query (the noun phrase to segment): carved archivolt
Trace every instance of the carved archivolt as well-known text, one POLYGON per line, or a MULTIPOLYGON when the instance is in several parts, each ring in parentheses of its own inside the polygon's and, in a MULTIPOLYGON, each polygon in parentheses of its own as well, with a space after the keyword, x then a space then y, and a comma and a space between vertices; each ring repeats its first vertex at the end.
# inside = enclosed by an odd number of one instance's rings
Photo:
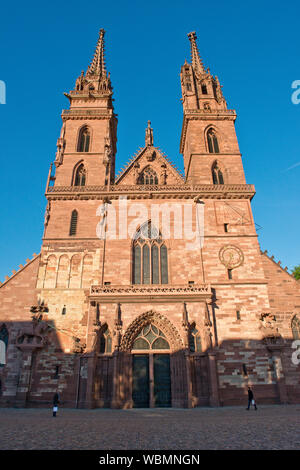
POLYGON ((168 319, 159 313, 151 310, 137 317, 129 326, 123 336, 120 347, 121 351, 130 351, 133 343, 136 337, 142 328, 148 324, 152 323, 160 329, 165 334, 170 345, 173 351, 179 350, 184 348, 182 340, 177 330, 168 319))

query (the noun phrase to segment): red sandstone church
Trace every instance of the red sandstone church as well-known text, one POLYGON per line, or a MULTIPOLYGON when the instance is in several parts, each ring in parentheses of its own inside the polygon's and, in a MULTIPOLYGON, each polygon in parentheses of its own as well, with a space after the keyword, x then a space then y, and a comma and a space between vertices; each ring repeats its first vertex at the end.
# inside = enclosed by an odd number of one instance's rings
POLYGON ((254 186, 246 183, 235 127, 236 111, 228 109, 218 78, 205 68, 199 56, 194 32, 188 35, 191 47, 191 63, 185 62, 181 69, 183 119, 180 147, 184 163, 184 176, 155 145, 150 121, 146 130, 145 143, 118 176, 115 175, 117 119, 113 106, 111 81, 104 62, 104 30, 101 30, 94 57, 86 72, 77 79, 73 90, 65 94, 71 106, 62 112, 62 125, 54 165, 50 167, 46 190, 47 203, 41 252, 30 260, 1 285, 0 330, 0 405, 5 406, 47 406, 57 390, 65 407, 184 407, 238 405, 246 403, 248 385, 253 388, 258 403, 300 403, 300 366, 292 360, 292 342, 300 337, 300 284, 278 263, 260 250, 251 209, 251 201, 255 193, 254 186), (185 236, 187 227, 195 234, 195 244, 185 236), (155 210, 165 214, 153 220, 155 210))

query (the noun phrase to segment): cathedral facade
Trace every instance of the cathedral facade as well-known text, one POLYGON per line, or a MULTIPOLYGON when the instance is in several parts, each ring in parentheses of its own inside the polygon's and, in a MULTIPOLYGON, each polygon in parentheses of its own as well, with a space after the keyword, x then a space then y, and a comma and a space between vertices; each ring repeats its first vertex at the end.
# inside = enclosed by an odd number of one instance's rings
POLYGON ((64 406, 81 408, 184 407, 236 405, 246 404, 248 386, 252 387, 258 403, 300 403, 300 366, 295 353, 295 340, 300 339, 300 284, 271 257, 260 249, 251 208, 255 187, 246 181, 235 129, 236 111, 228 109, 219 80, 203 64, 198 51, 195 32, 190 33, 191 61, 181 67, 183 119, 180 148, 184 163, 183 175, 154 143, 153 129, 149 120, 145 134, 145 143, 116 177, 115 172, 117 133, 117 118, 113 106, 111 79, 104 62, 104 30, 101 30, 92 62, 76 81, 74 89, 65 94, 71 106, 62 112, 62 127, 54 163, 50 167, 46 188, 47 203, 41 251, 6 279, 0 288, 0 406, 47 406, 57 390, 64 406))

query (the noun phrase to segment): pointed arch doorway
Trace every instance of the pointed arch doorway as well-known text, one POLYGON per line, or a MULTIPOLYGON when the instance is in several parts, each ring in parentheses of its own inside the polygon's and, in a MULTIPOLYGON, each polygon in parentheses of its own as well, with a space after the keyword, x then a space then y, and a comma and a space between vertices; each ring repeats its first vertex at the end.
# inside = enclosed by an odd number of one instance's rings
POLYGON ((132 393, 133 407, 137 408, 154 407, 171 407, 171 382, 170 359, 170 346, 164 333, 156 326, 152 323, 147 324, 149 325, 144 326, 136 337, 133 343, 131 352, 133 356, 132 359, 132 393))

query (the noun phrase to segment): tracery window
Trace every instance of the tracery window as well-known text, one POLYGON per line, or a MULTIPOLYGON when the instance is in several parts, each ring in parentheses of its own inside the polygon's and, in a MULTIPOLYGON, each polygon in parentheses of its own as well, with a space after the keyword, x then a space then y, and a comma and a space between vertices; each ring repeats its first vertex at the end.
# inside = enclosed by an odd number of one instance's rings
POLYGON ((77 228, 78 214, 77 210, 76 209, 72 211, 70 224, 70 228, 69 235, 71 236, 76 235, 77 228))
POLYGON ((221 170, 218 165, 218 162, 215 162, 212 167, 212 172, 213 184, 224 184, 224 179, 223 174, 221 170))
POLYGON ((84 126, 80 131, 79 135, 77 151, 80 152, 89 152, 90 142, 90 132, 88 128, 89 127, 84 126))
POLYGON ((112 338, 109 330, 107 326, 106 326, 102 333, 100 337, 100 351, 98 351, 102 354, 107 353, 111 353, 112 351, 112 338))
POLYGON ((155 184, 156 186, 158 183, 158 177, 156 173, 152 168, 148 166, 148 167, 145 168, 140 175, 138 180, 138 184, 145 185, 151 185, 155 184))
POLYGON ((202 352, 202 349, 201 336, 199 332, 196 328, 195 326, 190 330, 189 335, 189 348, 190 352, 202 352))
POLYGON ((133 284, 168 284, 168 255, 167 248, 163 241, 160 232, 149 222, 142 225, 135 235, 133 246, 133 284))
POLYGON ((296 315, 292 320, 292 325, 291 323, 292 329, 293 338, 296 340, 296 339, 300 339, 300 321, 298 317, 296 315))
POLYGON ((208 147, 209 153, 219 153, 219 146, 217 137, 215 131, 211 128, 210 128, 207 133, 207 137, 208 147))
POLYGON ((170 347, 168 342, 163 332, 156 327, 152 324, 148 324, 142 329, 136 337, 132 347, 133 350, 151 350, 164 349, 168 350, 170 347))
POLYGON ((1 325, 3 326, 0 329, 0 367, 3 367, 6 363, 6 353, 8 342, 8 331, 5 325, 1 325))
POLYGON ((86 180, 86 170, 83 164, 80 164, 76 170, 74 181, 74 185, 77 186, 85 186, 86 180))

